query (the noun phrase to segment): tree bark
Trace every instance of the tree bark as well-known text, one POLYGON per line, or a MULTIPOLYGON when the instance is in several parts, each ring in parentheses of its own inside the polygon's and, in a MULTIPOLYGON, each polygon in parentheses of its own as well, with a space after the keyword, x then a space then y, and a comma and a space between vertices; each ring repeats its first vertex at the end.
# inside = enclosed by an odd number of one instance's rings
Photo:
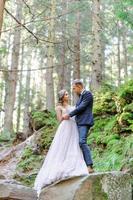
POLYGON ((122 35, 122 39, 123 53, 123 58, 124 72, 124 78, 125 80, 128 79, 128 75, 127 64, 128 60, 127 62, 127 30, 125 25, 123 23, 122 35))
MULTIPOLYGON (((16 95, 16 89, 18 74, 16 70, 18 69, 19 61, 19 57, 20 43, 20 39, 21 33, 20 28, 19 28, 15 30, 14 34, 13 45, 12 52, 11 69, 13 71, 8 72, 7 75, 7 86, 6 91, 5 106, 4 104, 5 109, 4 126, 4 130, 8 132, 12 132, 13 130, 13 113, 15 101, 16 95)), ((22 5, 20 2, 16 1, 17 5, 16 14, 16 18, 20 21, 21 21, 22 15, 22 5)))
MULTIPOLYGON (((73 80, 76 79, 80 79, 80 30, 81 16, 81 12, 78 10, 77 9, 76 16, 75 31, 74 43, 74 47, 73 60, 74 60, 73 63, 73 80)), ((73 94, 73 104, 77 104, 76 103, 79 97, 74 93, 73 94)), ((77 1, 78 0, 75 0, 75 4, 77 1)))
POLYGON ((52 66, 53 68, 54 52, 54 41, 55 35, 54 31, 55 25, 55 19, 54 19, 56 12, 56 0, 51 0, 51 4, 50 15, 51 19, 49 23, 48 32, 48 40, 52 42, 50 43, 48 43, 47 50, 47 62, 46 79, 46 106, 48 110, 52 110, 55 106, 54 93, 54 87, 53 74, 53 70, 52 66))
POLYGON ((73 68, 74 66, 73 75, 73 79, 80 79, 80 28, 81 14, 79 10, 78 10, 76 14, 76 19, 75 28, 75 32, 74 47, 74 57, 73 68))
POLYGON ((29 61, 27 74, 26 78, 26 82, 25 95, 24 107, 23 122, 23 132, 26 139, 31 133, 30 126, 29 127, 30 118, 30 114, 29 110, 30 104, 30 87, 31 73, 30 71, 31 61, 29 61))
POLYGON ((3 21, 3 17, 5 4, 5 0, 0 0, 0 35, 1 37, 1 33, 3 21))
MULTIPOLYGON (((62 65, 57 68, 58 78, 58 83, 57 90, 59 91, 65 88, 66 87, 65 83, 65 79, 67 66, 65 65, 66 61, 66 41, 65 37, 66 33, 66 16, 62 16, 61 23, 61 41, 62 41, 60 49, 60 65, 62 65)), ((62 13, 65 13, 67 8, 67 4, 65 0, 62 0, 62 13)))
MULTIPOLYGON (((23 84, 22 82, 23 78, 23 71, 21 71, 19 82, 19 89, 18 102, 17 117, 17 123, 16 132, 18 132, 20 127, 20 123, 21 113, 22 97, 23 88, 22 90, 23 84)), ((23 70, 24 60, 24 45, 22 45, 21 52, 21 70, 23 70)))
POLYGON ((106 81, 105 72, 106 68, 105 70, 105 48, 106 44, 105 39, 106 41, 105 31, 106 33, 105 26, 105 17, 106 19, 105 11, 106 7, 105 9, 105 3, 103 2, 101 2, 102 6, 100 7, 102 7, 101 10, 101 24, 102 28, 101 37, 101 43, 102 57, 102 80, 105 81, 106 81))
POLYGON ((120 51, 120 40, 121 40, 120 36, 120 32, 119 21, 117 24, 117 40, 118 38, 117 47, 117 61, 118 75, 118 87, 121 83, 121 64, 120 51))
POLYGON ((99 90, 101 88, 102 80, 102 53, 101 38, 102 26, 100 14, 100 9, 101 1, 99 0, 93 0, 92 9, 92 34, 93 38, 92 43, 92 67, 91 84, 91 89, 94 90, 99 90))

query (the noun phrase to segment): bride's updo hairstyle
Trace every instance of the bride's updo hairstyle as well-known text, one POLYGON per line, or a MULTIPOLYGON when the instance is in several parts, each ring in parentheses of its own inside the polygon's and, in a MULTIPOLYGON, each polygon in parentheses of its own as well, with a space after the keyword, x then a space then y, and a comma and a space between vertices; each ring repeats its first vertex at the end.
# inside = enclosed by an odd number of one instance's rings
POLYGON ((67 91, 64 89, 63 89, 59 91, 58 94, 58 104, 61 104, 62 106, 63 102, 63 98, 65 94, 67 91))

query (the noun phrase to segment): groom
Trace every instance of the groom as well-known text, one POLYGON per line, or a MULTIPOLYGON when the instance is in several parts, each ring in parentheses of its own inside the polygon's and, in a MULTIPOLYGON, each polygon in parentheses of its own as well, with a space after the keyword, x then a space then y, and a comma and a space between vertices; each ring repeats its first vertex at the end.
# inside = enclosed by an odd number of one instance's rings
POLYGON ((73 81, 73 90, 78 96, 79 94, 79 98, 76 104, 76 109, 75 109, 67 115, 67 114, 62 117, 64 120, 68 120, 71 117, 76 116, 75 119, 78 127, 79 135, 79 144, 81 149, 83 153, 84 159, 88 168, 88 172, 91 173, 93 173, 94 172, 93 167, 93 163, 89 146, 87 144, 87 138, 88 132, 90 128, 94 124, 93 119, 92 109, 93 107, 93 97, 91 93, 91 92, 85 90, 84 87, 83 82, 80 80, 77 79, 73 81))

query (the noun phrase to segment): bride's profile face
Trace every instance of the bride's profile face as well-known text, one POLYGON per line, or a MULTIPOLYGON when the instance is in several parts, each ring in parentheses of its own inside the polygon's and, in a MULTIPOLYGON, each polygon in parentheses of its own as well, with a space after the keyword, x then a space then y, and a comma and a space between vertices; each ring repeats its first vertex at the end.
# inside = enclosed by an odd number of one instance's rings
POLYGON ((67 91, 66 91, 63 98, 63 101, 68 101, 69 99, 69 95, 67 91))

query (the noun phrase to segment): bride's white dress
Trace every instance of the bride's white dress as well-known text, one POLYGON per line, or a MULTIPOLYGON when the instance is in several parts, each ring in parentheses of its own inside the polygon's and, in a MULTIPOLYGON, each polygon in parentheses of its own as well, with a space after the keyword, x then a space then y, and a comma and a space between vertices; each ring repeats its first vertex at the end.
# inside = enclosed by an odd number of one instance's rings
MULTIPOLYGON (((88 175, 88 172, 86 164, 84 160, 82 152, 79 145, 79 136, 77 126, 75 121, 74 118, 70 118, 69 120, 65 120, 61 122, 58 128, 56 133, 49 150, 47 154, 43 164, 37 176, 35 181, 34 188, 39 194, 41 190, 41 188, 42 188, 51 184, 55 182, 77 176, 88 175)), ((68 105, 67 109, 63 109, 63 114, 68 113, 74 108, 68 105)))

